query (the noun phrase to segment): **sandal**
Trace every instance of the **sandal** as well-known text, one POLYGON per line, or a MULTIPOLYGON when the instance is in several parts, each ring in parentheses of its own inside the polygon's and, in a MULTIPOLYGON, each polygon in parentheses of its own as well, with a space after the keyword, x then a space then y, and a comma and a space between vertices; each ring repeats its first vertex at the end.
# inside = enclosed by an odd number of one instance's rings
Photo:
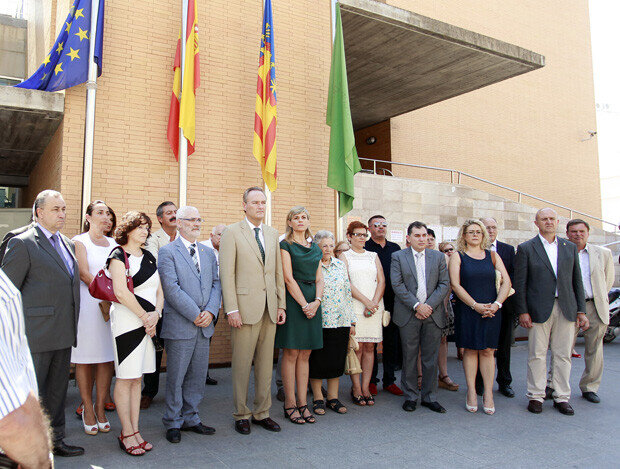
POLYGON ((147 452, 139 445, 128 447, 123 443, 123 439, 124 440, 135 435, 137 432, 133 434, 129 435, 123 436, 122 431, 118 439, 119 443, 119 447, 126 453, 132 456, 142 456, 147 452), (136 451, 142 451, 137 453, 136 451))
POLYGON ((313 403, 313 412, 318 415, 324 415, 325 413, 325 401, 321 399, 322 400, 314 400, 313 403))
POLYGON ((354 394, 352 389, 351 392, 351 398, 354 404, 358 405, 359 406, 366 406, 366 401, 362 395, 356 396, 354 394))
POLYGON ((108 403, 104 403, 104 407, 105 411, 114 411, 116 410, 116 406, 115 406, 114 402, 106 402, 108 403))
POLYGON ((326 404, 328 408, 336 412, 336 413, 343 414, 347 412, 347 410, 345 406, 336 398, 335 399, 331 399, 326 401, 326 404))
POLYGON ((453 382, 449 376, 450 375, 440 376, 442 375, 438 376, 438 387, 449 390, 450 391, 458 391, 459 387, 459 385, 453 382))
POLYGON ((299 417, 293 417, 294 412, 299 412, 299 410, 295 407, 291 407, 289 408, 284 408, 284 417, 289 419, 292 423, 298 424, 300 425, 305 423, 305 419, 301 416, 301 412, 299 417))
POLYGON ((140 433, 140 431, 136 432, 136 434, 137 436, 138 434, 143 441, 140 444, 139 442, 139 446, 147 452, 152 450, 153 449, 153 445, 147 441, 143 439, 140 433), (148 444, 148 448, 147 446, 148 444))
POLYGON ((367 396, 363 396, 363 398, 366 402, 366 405, 371 406, 372 406, 375 404, 375 400, 373 396, 371 395, 367 396))
POLYGON ((304 406, 299 406, 298 409, 302 417, 306 423, 308 423, 312 424, 316 422, 316 420, 314 416, 309 410, 307 405, 302 405, 304 406), (306 416, 304 414, 306 410, 309 414, 310 415, 306 416))

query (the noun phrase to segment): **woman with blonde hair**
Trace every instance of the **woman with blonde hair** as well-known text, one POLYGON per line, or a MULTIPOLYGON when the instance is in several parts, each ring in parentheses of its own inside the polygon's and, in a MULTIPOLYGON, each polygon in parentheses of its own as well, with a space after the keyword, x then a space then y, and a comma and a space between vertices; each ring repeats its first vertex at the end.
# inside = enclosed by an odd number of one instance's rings
POLYGON ((492 391, 495 366, 494 352, 498 345, 501 323, 501 310, 502 304, 508 296, 511 284, 508 274, 500 257, 488 249, 489 239, 485 226, 479 221, 471 219, 465 222, 460 229, 457 241, 458 255, 451 255, 449 263, 449 272, 452 289, 457 297, 455 308, 455 327, 457 346, 464 348, 463 365, 467 383, 466 409, 470 412, 476 412, 478 407, 475 386, 476 373, 479 367, 484 382, 483 409, 486 414, 493 414, 495 410, 492 391), (496 288, 496 268, 504 279, 498 292, 496 288))
POLYGON ((309 240, 312 236, 310 229, 310 215, 306 208, 296 205, 288 213, 285 238, 280 242, 284 279, 286 286, 286 307, 287 317, 285 323, 276 327, 275 347, 283 349, 282 362, 282 378, 285 396, 284 409, 285 417, 295 424, 314 423, 316 419, 307 407, 307 393, 309 377, 309 360, 311 351, 323 348, 323 340, 321 306, 323 290, 323 275, 319 263, 323 256, 320 248, 309 240))

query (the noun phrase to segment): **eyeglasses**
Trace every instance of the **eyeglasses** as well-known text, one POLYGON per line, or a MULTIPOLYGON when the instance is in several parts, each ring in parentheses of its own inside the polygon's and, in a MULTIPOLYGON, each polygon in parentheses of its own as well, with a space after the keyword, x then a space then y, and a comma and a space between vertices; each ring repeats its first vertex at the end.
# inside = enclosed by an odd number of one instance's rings
POLYGON ((363 238, 367 238, 368 236, 368 234, 366 233, 352 233, 351 235, 352 237, 363 238))
POLYGON ((372 224, 375 228, 384 227, 384 228, 388 226, 388 223, 386 222, 376 222, 372 224))
POLYGON ((467 235, 481 235, 482 233, 482 231, 480 230, 469 230, 464 233, 467 235))
POLYGON ((180 218, 178 219, 188 221, 191 223, 197 223, 202 224, 204 220, 201 218, 180 218))

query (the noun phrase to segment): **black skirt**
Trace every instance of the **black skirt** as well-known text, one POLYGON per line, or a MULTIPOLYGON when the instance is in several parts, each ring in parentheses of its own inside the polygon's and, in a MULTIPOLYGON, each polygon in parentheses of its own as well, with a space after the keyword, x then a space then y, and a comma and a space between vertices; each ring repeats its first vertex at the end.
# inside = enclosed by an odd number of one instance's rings
POLYGON ((312 351, 309 361, 309 377, 312 379, 328 379, 337 378, 343 375, 349 339, 350 327, 342 327, 338 328, 323 328, 323 348, 312 351))

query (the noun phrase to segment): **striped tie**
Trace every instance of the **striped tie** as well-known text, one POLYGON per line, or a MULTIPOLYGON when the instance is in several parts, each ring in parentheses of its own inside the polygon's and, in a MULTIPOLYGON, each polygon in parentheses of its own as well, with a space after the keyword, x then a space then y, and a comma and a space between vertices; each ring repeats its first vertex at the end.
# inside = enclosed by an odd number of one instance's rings
POLYGON ((258 245, 261 255, 263 263, 265 262, 265 252, 259 236, 260 228, 254 228, 256 241, 257 241, 258 245))
POLYGON ((200 270, 198 258, 196 250, 196 244, 191 244, 190 247, 189 251, 191 256, 193 260, 197 271, 200 273, 200 270))

